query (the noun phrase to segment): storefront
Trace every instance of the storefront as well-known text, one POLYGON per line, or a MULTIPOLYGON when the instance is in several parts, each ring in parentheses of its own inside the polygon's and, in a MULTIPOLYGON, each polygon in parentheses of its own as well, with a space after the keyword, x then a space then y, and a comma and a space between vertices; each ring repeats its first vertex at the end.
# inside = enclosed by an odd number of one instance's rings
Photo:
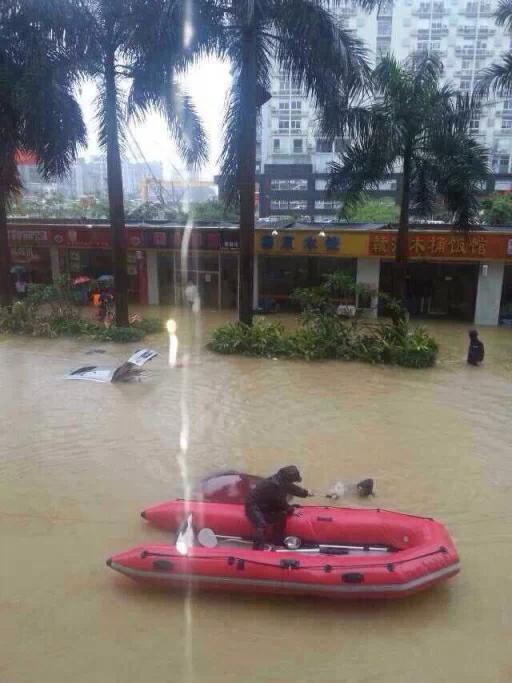
MULTIPOLYGON (((421 230, 411 230, 409 236, 409 262, 407 288, 407 303, 412 315, 451 318, 474 322, 479 325, 497 325, 500 318, 512 317, 512 232, 476 231, 466 235, 437 227, 427 231, 423 225, 421 230)), ((366 285, 374 292, 391 292, 392 267, 396 244, 396 232, 377 226, 325 226, 298 225, 284 228, 265 226, 256 230, 254 265, 254 307, 260 307, 261 300, 273 300, 286 307, 295 288, 318 286, 328 273, 340 270, 347 272, 360 284, 366 285)), ((198 226, 190 231, 183 226, 137 226, 127 226, 126 239, 130 301, 143 303, 181 305, 185 288, 190 281, 197 287, 203 308, 219 309, 236 307, 239 288, 239 251, 238 228, 198 226)), ((34 224, 17 221, 8 227, 14 268, 13 278, 26 271, 28 281, 49 282, 65 272, 72 277, 84 275, 93 279, 113 273, 110 230, 107 225, 34 224)), ((373 316, 377 310, 377 297, 373 296, 371 301, 359 302, 373 316)))
POLYGON ((18 277, 29 283, 42 284, 48 284, 52 282, 52 272, 50 252, 50 238, 48 230, 34 230, 27 228, 9 228, 8 233, 12 268, 11 272, 13 283, 18 277))
MULTIPOLYGON (((411 317, 446 317, 456 320, 473 321, 479 274, 479 263, 435 262, 422 261, 409 263, 406 287, 406 304, 411 317)), ((392 294, 392 278, 393 262, 384 260, 381 265, 380 288, 382 292, 392 294)))
POLYGON ((237 301, 238 279, 238 231, 224 229, 216 230, 198 228, 189 233, 185 230, 147 230, 144 235, 145 245, 156 250, 155 259, 157 272, 158 299, 160 303, 179 305, 184 304, 184 292, 188 283, 192 283, 197 287, 202 307, 208 309, 235 308, 237 301))

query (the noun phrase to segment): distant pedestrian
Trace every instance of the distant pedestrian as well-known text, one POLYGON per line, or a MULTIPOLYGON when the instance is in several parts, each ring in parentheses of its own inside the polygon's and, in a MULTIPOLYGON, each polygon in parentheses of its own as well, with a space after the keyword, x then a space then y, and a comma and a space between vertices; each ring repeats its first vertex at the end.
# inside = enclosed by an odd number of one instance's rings
POLYGON ((467 362, 473 366, 477 366, 483 361, 485 352, 484 348, 484 344, 479 340, 478 336, 478 332, 475 330, 470 330, 469 335, 470 341, 468 351, 467 362))
POLYGON ((25 299, 26 295, 27 284, 25 280, 19 277, 16 281, 15 286, 17 297, 20 300, 25 299))

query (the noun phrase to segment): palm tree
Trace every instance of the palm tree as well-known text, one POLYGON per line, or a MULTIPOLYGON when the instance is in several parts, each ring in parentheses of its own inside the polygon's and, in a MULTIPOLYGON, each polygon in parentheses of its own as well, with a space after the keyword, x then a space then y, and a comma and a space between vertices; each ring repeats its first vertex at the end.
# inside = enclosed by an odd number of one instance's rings
POLYGON ((28 154, 34 158, 43 177, 60 176, 66 173, 75 158, 79 146, 85 143, 86 133, 79 106, 73 94, 77 71, 77 57, 83 50, 79 33, 75 32, 73 8, 69 0, 1 0, 0 5, 0 305, 9 305, 12 300, 10 274, 11 268, 7 228, 7 212, 10 202, 22 190, 16 162, 18 151, 28 154))
POLYGON ((205 160, 207 153, 205 136, 189 97, 183 94, 174 81, 174 77, 194 56, 197 47, 184 45, 184 34, 191 19, 188 12, 189 2, 182 0, 81 0, 88 15, 87 29, 90 39, 86 62, 88 72, 96 81, 99 93, 97 100, 97 116, 99 124, 99 144, 106 152, 109 208, 113 248, 114 273, 116 296, 116 322, 118 326, 128 326, 128 283, 126 253, 124 238, 125 221, 121 159, 123 132, 130 117, 141 119, 152 109, 164 115, 181 154, 190 166, 205 160), (126 98, 124 88, 128 83, 129 91, 126 98))
MULTIPOLYGON (((512 50, 502 55, 502 62, 493 64, 482 71, 480 80, 476 87, 479 94, 485 95, 490 92, 502 97, 509 97, 512 93, 512 50)), ((504 27, 509 34, 512 29, 512 0, 501 0, 495 13, 496 23, 500 26, 504 27)))
MULTIPOLYGON (((365 51, 359 41, 336 20, 327 7, 338 4, 313 0, 219 0, 215 4, 223 16, 219 24, 219 50, 232 61, 234 75, 225 124, 225 141, 222 156, 221 178, 227 203, 232 205, 239 204, 240 216, 240 266, 239 321, 246 324, 252 323, 256 142, 258 110, 269 97, 270 77, 273 58, 281 70, 309 94, 326 120, 349 97, 364 88, 368 73, 365 51)), ((369 9, 379 4, 378 0, 360 0, 359 4, 369 9)))
POLYGON ((340 111, 337 126, 339 130, 349 129, 355 136, 337 163, 332 164, 327 193, 340 196, 347 211, 357 206, 368 190, 377 189, 379 181, 396 170, 401 169, 400 211, 392 294, 403 302, 407 272, 409 219, 411 211, 420 216, 430 216, 438 196, 443 198, 456 228, 467 229, 478 223, 478 190, 488 172, 486 151, 469 134, 470 120, 478 112, 478 104, 471 97, 458 93, 449 85, 439 85, 443 66, 435 56, 424 53, 411 56, 402 64, 390 56, 384 57, 373 72, 374 98, 371 103, 340 111))

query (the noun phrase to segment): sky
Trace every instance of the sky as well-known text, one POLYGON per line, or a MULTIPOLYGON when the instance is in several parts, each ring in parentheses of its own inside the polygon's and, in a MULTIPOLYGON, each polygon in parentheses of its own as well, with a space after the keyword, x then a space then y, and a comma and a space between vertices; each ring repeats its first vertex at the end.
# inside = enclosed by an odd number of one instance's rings
MULTIPOLYGON (((188 72, 183 79, 183 87, 192 97, 207 133, 209 142, 209 160, 197 175, 202 179, 212 179, 217 170, 217 162, 222 146, 222 127, 225 102, 231 79, 229 65, 212 58, 203 61, 188 72)), ((130 128, 147 161, 162 160, 164 167, 164 179, 179 178, 179 172, 184 173, 184 167, 177 153, 164 121, 157 115, 152 115, 141 125, 130 124, 130 128)), ((94 112, 95 85, 89 82, 83 86, 79 96, 88 130, 88 147, 79 155, 88 157, 99 153, 94 112)), ((143 161, 137 155, 136 146, 132 144, 133 154, 129 148, 126 155, 132 160, 143 161)))

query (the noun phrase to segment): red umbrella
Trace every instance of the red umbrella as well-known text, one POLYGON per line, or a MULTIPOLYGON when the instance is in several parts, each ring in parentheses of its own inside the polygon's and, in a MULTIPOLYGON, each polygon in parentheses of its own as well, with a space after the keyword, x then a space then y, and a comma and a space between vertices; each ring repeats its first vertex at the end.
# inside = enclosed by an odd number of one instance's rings
POLYGON ((90 282, 91 278, 82 275, 78 277, 73 280, 73 285, 78 285, 85 284, 89 282, 90 282))

